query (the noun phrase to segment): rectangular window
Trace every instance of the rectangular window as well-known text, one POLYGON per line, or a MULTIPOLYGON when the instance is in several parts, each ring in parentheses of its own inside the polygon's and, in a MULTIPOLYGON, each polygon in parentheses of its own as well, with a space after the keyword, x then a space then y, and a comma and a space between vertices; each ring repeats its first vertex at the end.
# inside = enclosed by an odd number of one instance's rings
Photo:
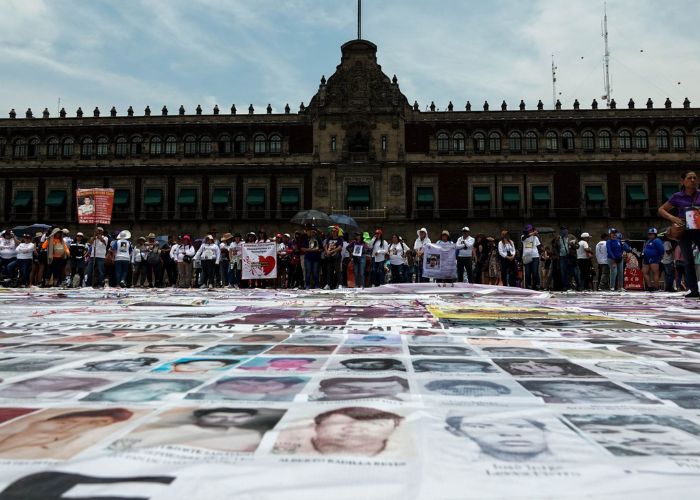
POLYGON ((300 208, 300 195, 299 188, 293 187, 282 187, 280 195, 280 205, 283 212, 283 217, 285 218, 292 217, 300 208))
POLYGON ((433 187, 418 187, 416 195, 416 202, 418 210, 433 210, 435 205, 434 191, 433 187))
POLYGON ((264 217, 265 212, 266 198, 265 188, 248 188, 247 192, 246 201, 247 208, 249 217, 264 217))
MULTIPOLYGON (((47 156, 50 158, 54 158, 58 156, 59 143, 55 142, 49 142, 47 146, 47 156)), ((1 144, 0 147, 2 147, 1 144)))
POLYGON ((211 200, 214 218, 227 218, 231 216, 232 206, 232 191, 230 188, 222 187, 216 187, 213 191, 211 200))
POLYGON ((659 205, 661 205, 670 199, 672 195, 679 191, 679 185, 673 184, 663 184, 662 186, 661 193, 662 197, 659 201, 659 205))
POLYGON ((337 148, 337 140, 336 136, 332 136, 331 139, 330 146, 331 152, 336 152, 337 148))
POLYGON ((195 217, 197 212, 197 188, 181 188, 178 195, 177 202, 180 212, 180 217, 186 219, 195 217))
POLYGON ((33 209, 33 191, 29 190, 20 190, 15 192, 15 196, 13 202, 13 207, 16 213, 23 214, 30 214, 33 209))
POLYGON ((126 142, 124 141, 118 141, 116 144, 116 150, 115 154, 117 157, 122 158, 126 156, 127 154, 127 150, 128 146, 126 142))
POLYGON ((507 217, 519 216, 521 198, 519 186, 502 186, 502 203, 503 215, 507 217))
POLYGON ((381 138, 381 146, 382 152, 387 152, 388 146, 388 139, 386 135, 382 135, 381 138))
POLYGON ((162 218, 163 214, 163 189, 149 188, 145 190, 143 203, 147 217, 154 219, 157 218, 162 218))
POLYGON ((486 186, 475 186, 472 193, 473 197, 473 209, 475 217, 489 217, 490 215, 491 202, 492 200, 490 187, 486 186))
POLYGON ((603 190, 603 186, 597 185, 590 185, 585 187, 585 202, 586 212, 588 216, 604 216, 604 212, 606 197, 603 190))
POLYGON ((626 206, 625 215, 635 217, 644 216, 645 205, 648 199, 644 189, 643 185, 639 184, 640 185, 626 185, 626 206))
POLYGON ((368 209, 370 206, 370 186, 348 186, 347 191, 346 204, 349 209, 368 209))

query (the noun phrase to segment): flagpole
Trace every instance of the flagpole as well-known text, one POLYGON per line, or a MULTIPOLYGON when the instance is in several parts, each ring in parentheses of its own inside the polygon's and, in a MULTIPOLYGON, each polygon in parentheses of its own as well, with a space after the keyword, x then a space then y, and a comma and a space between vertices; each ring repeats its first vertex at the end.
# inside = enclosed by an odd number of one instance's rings
POLYGON ((357 39, 359 40, 362 38, 361 33, 361 16, 362 4, 362 0, 358 0, 358 32, 357 39))

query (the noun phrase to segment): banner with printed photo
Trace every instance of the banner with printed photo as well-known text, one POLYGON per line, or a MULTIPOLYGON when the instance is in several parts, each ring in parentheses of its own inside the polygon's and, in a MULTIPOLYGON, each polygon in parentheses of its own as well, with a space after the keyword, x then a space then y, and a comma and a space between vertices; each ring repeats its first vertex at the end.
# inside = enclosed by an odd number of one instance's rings
POLYGON ((456 272, 456 258, 455 245, 451 243, 448 245, 442 246, 434 244, 424 245, 423 268, 423 278, 449 279, 454 279, 456 272))
POLYGON ((79 224, 110 224, 111 222, 114 198, 114 189, 91 188, 89 189, 77 189, 76 192, 78 220, 79 224))
POLYGON ((243 244, 242 263, 242 279, 270 279, 277 278, 277 259, 276 244, 272 242, 264 243, 247 243, 243 244))

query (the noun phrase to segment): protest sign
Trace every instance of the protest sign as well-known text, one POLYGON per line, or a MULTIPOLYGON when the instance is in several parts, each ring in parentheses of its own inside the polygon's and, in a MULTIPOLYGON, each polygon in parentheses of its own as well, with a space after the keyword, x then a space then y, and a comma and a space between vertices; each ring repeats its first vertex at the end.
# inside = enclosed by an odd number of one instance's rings
POLYGON ((271 279, 277 277, 277 260, 276 247, 274 242, 268 242, 264 243, 247 243, 243 244, 242 262, 242 279, 271 279))
POLYGON ((79 224, 110 224, 111 221, 114 197, 114 189, 92 188, 88 189, 77 189, 76 193, 78 220, 79 224))

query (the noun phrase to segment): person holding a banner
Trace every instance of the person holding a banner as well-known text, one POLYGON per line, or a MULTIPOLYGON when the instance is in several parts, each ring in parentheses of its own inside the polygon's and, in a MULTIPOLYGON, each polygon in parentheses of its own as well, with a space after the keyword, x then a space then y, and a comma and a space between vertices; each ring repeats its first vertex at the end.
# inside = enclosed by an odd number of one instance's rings
POLYGON ((201 288, 206 288, 213 289, 215 284, 215 270, 220 261, 220 250, 219 245, 216 244, 212 235, 207 235, 204 242, 195 255, 195 259, 201 260, 203 276, 201 288))
POLYGON ((88 279, 88 284, 96 288, 103 288, 105 276, 105 261, 108 245, 108 240, 104 233, 103 227, 97 227, 93 236, 90 240, 90 258, 87 271, 88 279))
POLYGON ((347 250, 351 256, 353 265, 353 269, 355 288, 365 288, 365 272, 366 256, 369 250, 369 247, 363 240, 361 232, 355 232, 353 241, 349 245, 347 250))
POLYGON ((180 242, 172 246, 171 251, 171 257, 176 262, 178 272, 177 287, 182 288, 190 288, 192 283, 192 261, 195 254, 195 250, 189 235, 185 235, 180 238, 180 242))
POLYGON ((114 256, 115 270, 117 286, 124 288, 126 287, 127 275, 130 265, 133 248, 129 239, 131 238, 131 234, 127 229, 119 233, 116 240, 111 243, 111 251, 114 256))
POLYGON ((658 208, 658 215, 672 223, 672 229, 678 230, 685 228, 680 236, 679 245, 684 261, 686 284, 690 291, 685 298, 696 298, 700 297, 698 289, 698 277, 695 271, 692 247, 693 243, 700 248, 700 227, 698 223, 698 216, 700 208, 700 192, 698 188, 698 177, 695 171, 686 171, 681 174, 682 189, 672 195, 670 199, 658 208), (670 213, 671 210, 677 211, 677 217, 670 213))
POLYGON ((19 243, 14 234, 10 229, 7 229, 2 232, 2 236, 0 239, 0 271, 3 278, 11 279, 15 275, 15 271, 17 264, 17 252, 16 248, 19 243))
POLYGON ((336 289, 340 283, 341 261, 341 254, 343 247, 343 239, 340 235, 340 228, 337 226, 333 226, 329 235, 324 242, 324 249, 323 254, 325 263, 326 277, 326 289, 336 289))
POLYGON ((392 283, 405 283, 405 274, 404 270, 407 265, 406 262, 406 255, 409 249, 405 243, 401 240, 397 234, 393 234, 391 242, 389 246, 389 257, 392 283))
POLYGON ((305 289, 316 288, 320 288, 319 273, 322 246, 317 236, 317 232, 315 226, 311 225, 306 228, 306 235, 303 241, 301 251, 304 258, 305 284, 305 289), (313 288, 311 284, 313 281, 313 288))
POLYGON ((417 281, 422 282, 428 282, 428 279, 423 277, 423 266, 424 246, 431 244, 431 240, 429 239, 427 229, 422 227, 417 233, 417 238, 414 243, 414 247, 413 249, 416 255, 416 261, 418 266, 417 273, 417 281))
POLYGON ((60 228, 54 228, 41 247, 46 250, 49 268, 46 281, 47 284, 53 277, 53 286, 59 287, 63 283, 66 261, 70 255, 69 249, 63 238, 63 233, 60 228))

